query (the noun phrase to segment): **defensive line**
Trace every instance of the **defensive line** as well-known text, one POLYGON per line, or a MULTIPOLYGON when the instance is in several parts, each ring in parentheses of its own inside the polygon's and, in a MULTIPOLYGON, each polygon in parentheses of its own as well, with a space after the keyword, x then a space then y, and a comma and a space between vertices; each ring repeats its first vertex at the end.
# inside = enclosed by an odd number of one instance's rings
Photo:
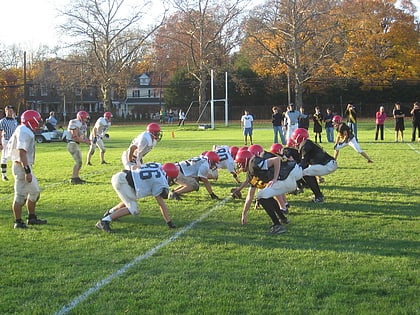
POLYGON ((151 257, 161 249, 174 241, 191 229, 197 224, 206 219, 209 215, 223 206, 226 202, 233 197, 227 197, 220 202, 214 207, 200 216, 200 217, 173 235, 156 246, 152 248, 145 253, 137 257, 109 276, 99 281, 93 286, 66 305, 53 315, 62 315, 66 314, 85 300, 92 294, 100 290, 104 286, 108 284, 117 278, 142 261, 151 257))

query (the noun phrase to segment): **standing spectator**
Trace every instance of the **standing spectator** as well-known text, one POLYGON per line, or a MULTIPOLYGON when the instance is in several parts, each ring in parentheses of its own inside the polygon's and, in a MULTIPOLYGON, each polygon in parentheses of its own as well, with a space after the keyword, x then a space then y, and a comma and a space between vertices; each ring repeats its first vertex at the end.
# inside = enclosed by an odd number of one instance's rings
POLYGON ((91 141, 89 150, 87 156, 87 165, 91 165, 91 159, 95 151, 96 147, 98 147, 100 151, 100 158, 101 164, 109 164, 104 160, 104 155, 106 150, 104 145, 103 138, 107 136, 107 132, 111 125, 111 120, 113 116, 111 112, 105 112, 103 116, 98 118, 94 126, 90 136, 91 141))
POLYGON ((15 193, 12 207, 15 221, 14 228, 26 228, 26 224, 22 220, 22 213, 23 205, 26 205, 28 212, 27 224, 33 225, 46 224, 46 220, 38 219, 36 215, 36 204, 40 196, 40 188, 36 177, 32 172, 32 167, 35 157, 35 141, 34 130, 39 127, 39 124, 42 120, 40 113, 33 110, 26 110, 21 116, 21 123, 16 129, 8 143, 10 157, 13 162, 12 171, 15 179, 14 192, 15 193))
POLYGON ((325 128, 328 142, 334 142, 334 129, 332 121, 333 116, 334 116, 330 108, 327 108, 326 111, 326 115, 324 116, 325 128))
POLYGON ((404 121, 405 114, 404 113, 401 109, 401 104, 398 102, 394 105, 393 116, 395 120, 395 142, 398 142, 398 135, 400 132, 401 138, 401 142, 405 141, 403 136, 405 128, 404 121))
POLYGON ((128 149, 123 152, 122 157, 122 162, 126 170, 130 170, 134 168, 140 167, 143 162, 143 158, 146 154, 152 150, 161 139, 163 135, 159 124, 155 123, 151 123, 147 125, 146 130, 133 139, 128 149))
POLYGON ((68 127, 69 137, 67 140, 67 148, 73 159, 75 163, 73 167, 71 182, 73 184, 83 184, 87 181, 81 179, 79 176, 79 173, 82 166, 82 156, 81 151, 79 146, 81 142, 90 145, 91 143, 89 139, 86 134, 87 126, 87 121, 90 115, 85 111, 79 111, 76 116, 76 118, 69 121, 68 127))
POLYGON ((172 125, 173 123, 174 115, 175 115, 172 109, 170 109, 167 115, 167 118, 168 124, 172 125))
POLYGON ((55 116, 55 112, 53 111, 51 111, 48 118, 46 120, 46 125, 49 131, 50 131, 56 130, 57 124, 58 122, 55 116), (51 130, 50 129, 51 127, 51 130))
POLYGON ((163 165, 153 162, 142 165, 140 168, 129 171, 122 171, 112 176, 112 185, 121 200, 118 204, 106 212, 103 218, 96 223, 95 227, 106 232, 111 232, 110 223, 121 217, 129 215, 139 215, 139 210, 137 200, 143 198, 150 196, 154 196, 160 208, 162 215, 169 228, 177 228, 172 222, 168 212, 166 204, 164 200, 168 198, 169 188, 168 182, 177 177, 179 171, 173 163, 167 163, 163 165))
POLYGON ((272 143, 278 143, 278 135, 280 135, 281 141, 281 142, 284 146, 286 142, 283 132, 283 127, 282 123, 283 121, 283 117, 279 110, 277 106, 274 106, 272 109, 273 114, 272 115, 272 122, 274 134, 274 142, 272 143))
POLYGON ((319 137, 319 143, 322 143, 322 139, 321 139, 323 120, 323 116, 318 106, 315 107, 315 112, 313 116, 313 120, 314 124, 313 131, 315 134, 315 143, 317 143, 319 137))
POLYGON ((309 114, 307 114, 305 113, 305 109, 303 106, 299 108, 300 115, 298 119, 298 128, 303 128, 307 130, 309 130, 310 118, 309 114))
POLYGON ((345 115, 347 118, 347 124, 349 127, 352 133, 356 139, 356 141, 358 141, 357 124, 357 113, 353 103, 352 104, 351 102, 347 104, 347 107, 345 111, 345 115))
POLYGON ((420 141, 420 104, 419 102, 415 102, 411 111, 410 112, 412 116, 412 136, 411 141, 414 142, 416 137, 416 128, 418 132, 418 141, 420 141))
POLYGON ((247 139, 249 135, 250 144, 252 145, 253 143, 252 137, 253 133, 253 116, 249 114, 249 111, 245 109, 244 114, 241 118, 241 126, 243 130, 244 140, 244 144, 247 145, 247 139))
POLYGON ((334 158, 336 161, 340 150, 348 145, 352 147, 355 151, 362 155, 369 163, 373 163, 369 156, 362 150, 351 130, 349 126, 342 122, 342 117, 337 115, 333 116, 333 124, 336 129, 337 133, 337 137, 334 146, 334 158))
POLYGON ((288 109, 285 114, 285 124, 287 128, 286 135, 286 142, 289 140, 292 134, 298 127, 298 122, 301 115, 300 112, 295 109, 295 106, 292 102, 288 107, 288 109))
POLYGON ((0 120, 0 149, 2 150, 1 161, 1 165, 2 181, 8 181, 7 172, 8 153, 7 144, 13 133, 16 129, 18 125, 15 115, 14 107, 10 105, 6 105, 4 109, 5 113, 5 117, 0 120))
POLYGON ((377 141, 379 132, 380 132, 380 138, 383 142, 384 138, 384 123, 386 119, 387 116, 385 112, 384 106, 380 106, 379 110, 376 113, 375 118, 376 128, 375 137, 375 141, 377 141))
POLYGON ((182 126, 180 125, 184 126, 185 118, 186 120, 186 115, 184 111, 180 109, 179 110, 179 119, 178 126, 182 126))

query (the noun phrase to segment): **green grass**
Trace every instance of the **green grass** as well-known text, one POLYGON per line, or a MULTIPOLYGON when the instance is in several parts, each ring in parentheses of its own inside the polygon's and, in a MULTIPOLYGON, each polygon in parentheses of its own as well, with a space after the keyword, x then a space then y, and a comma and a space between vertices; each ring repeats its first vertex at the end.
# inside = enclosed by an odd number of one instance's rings
MULTIPOLYGON (((110 184, 110 177, 121 169, 120 155, 131 141, 145 126, 113 126, 110 131, 111 138, 107 143, 106 159, 111 165, 99 166, 97 152, 92 161, 95 166, 81 168, 81 176, 91 184, 74 186, 68 183, 73 163, 64 143, 49 143, 37 145, 35 173, 43 189, 38 206, 38 216, 49 220, 47 225, 31 227, 23 231, 13 229, 11 206, 13 195, 13 181, 0 182, 0 237, 1 241, 0 314, 55 314, 81 295, 87 294, 68 309, 68 314, 394 314, 420 314, 420 242, 419 143, 393 143, 393 130, 387 130, 384 144, 373 142, 374 128, 373 123, 359 123, 359 143, 375 162, 370 164, 349 147, 342 150, 339 157, 339 170, 326 177, 326 182, 320 186, 326 198, 325 204, 311 204, 311 192, 306 189, 304 194, 287 196, 292 207, 286 234, 268 235, 270 220, 263 210, 251 210, 247 226, 241 226, 240 220, 243 201, 228 199, 230 188, 235 185, 230 175, 222 170, 218 181, 212 183, 216 194, 225 199, 224 203, 211 200, 204 188, 188 195, 181 201, 167 200, 172 220, 178 227, 175 231, 168 229, 153 198, 139 200, 140 216, 125 217, 112 225, 115 232, 109 235, 93 227, 104 212, 119 201, 110 184), (114 274, 144 254, 150 256, 127 268, 126 273, 114 274), (111 281, 90 294, 85 293, 110 275, 111 281), (149 251, 171 237, 175 237, 151 255, 149 251), (209 216, 189 226, 210 211, 209 216)), ((214 130, 197 130, 196 126, 174 127, 164 126, 164 139, 146 156, 145 161, 173 162, 195 156, 217 144, 242 145, 242 135, 238 124, 225 127, 221 124, 214 130)), ((269 147, 273 138, 270 123, 258 122, 254 131, 254 142, 269 147)), ((324 144, 326 150, 332 153, 332 144, 324 144)), ((81 145, 84 156, 89 147, 81 145)))

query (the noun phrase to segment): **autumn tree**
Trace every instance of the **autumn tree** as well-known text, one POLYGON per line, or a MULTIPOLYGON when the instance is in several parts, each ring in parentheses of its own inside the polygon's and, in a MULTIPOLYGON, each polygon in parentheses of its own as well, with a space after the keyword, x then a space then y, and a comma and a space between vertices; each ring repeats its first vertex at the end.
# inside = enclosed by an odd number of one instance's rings
POLYGON ((171 2, 175 12, 158 31, 156 35, 155 50, 159 61, 167 60, 168 69, 174 69, 185 68, 187 74, 198 82, 198 99, 200 113, 206 102, 209 77, 211 68, 217 71, 222 66, 226 66, 229 54, 239 42, 239 26, 241 15, 247 2, 243 0, 224 1, 216 0, 175 0, 171 2))
POLYGON ((368 1, 354 0, 343 1, 341 8, 341 21, 346 33, 346 51, 342 58, 334 67, 335 74, 348 79, 356 79, 370 86, 375 85, 379 86, 388 85, 398 80, 418 79, 420 72, 420 56, 419 35, 415 28, 414 19, 414 7, 410 0, 404 0, 402 9, 395 6, 395 0, 372 0, 368 1))
POLYGON ((68 36, 76 40, 72 45, 79 54, 83 51, 84 58, 83 63, 89 69, 89 73, 97 82, 100 87, 105 110, 111 110, 111 93, 114 85, 132 64, 141 59, 142 54, 147 48, 148 41, 151 35, 158 28, 159 24, 144 31, 148 4, 146 1, 142 6, 129 7, 127 0, 74 0, 61 12, 68 20, 59 27, 68 36))
POLYGON ((334 62, 340 55, 343 47, 340 45, 342 33, 335 14, 336 2, 328 0, 270 0, 254 9, 245 24, 246 40, 243 47, 248 49, 253 57, 254 65, 261 65, 254 69, 260 73, 285 73, 289 80, 289 88, 293 85, 296 105, 301 106, 303 102, 303 84, 316 76, 334 62))

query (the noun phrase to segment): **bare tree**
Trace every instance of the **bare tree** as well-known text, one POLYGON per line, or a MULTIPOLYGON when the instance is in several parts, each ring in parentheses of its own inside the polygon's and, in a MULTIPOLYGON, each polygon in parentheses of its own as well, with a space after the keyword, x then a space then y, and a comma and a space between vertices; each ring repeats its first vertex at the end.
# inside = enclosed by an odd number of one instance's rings
POLYGON ((176 12, 171 16, 162 28, 158 31, 155 46, 157 56, 161 59, 167 59, 168 68, 172 64, 174 68, 186 68, 189 75, 198 81, 198 93, 199 109, 201 113, 206 101, 207 86, 210 70, 219 68, 223 65, 226 66, 229 53, 238 45, 240 36, 239 29, 241 15, 249 1, 239 0, 227 1, 213 0, 172 0, 171 3, 176 12))
POLYGON ((127 0, 74 0, 60 13, 67 17, 67 22, 60 26, 61 30, 77 42, 73 44, 80 56, 80 48, 84 51, 85 60, 84 61, 89 68, 92 76, 98 83, 100 87, 105 110, 111 110, 111 94, 113 85, 117 82, 121 74, 135 62, 139 60, 143 51, 147 46, 147 42, 151 35, 162 23, 156 25, 147 30, 142 30, 147 26, 143 24, 146 20, 147 8, 151 2, 145 2, 140 6, 129 7, 127 0))
POLYGON ((289 79, 289 87, 294 84, 295 100, 298 106, 302 105, 303 83, 312 78, 320 68, 331 62, 335 55, 343 51, 342 47, 338 45, 340 36, 339 25, 336 21, 334 15, 335 1, 325 0, 270 0, 254 10, 246 24, 246 36, 253 42, 257 43, 263 51, 263 57, 274 59, 278 63, 283 64, 289 79))

